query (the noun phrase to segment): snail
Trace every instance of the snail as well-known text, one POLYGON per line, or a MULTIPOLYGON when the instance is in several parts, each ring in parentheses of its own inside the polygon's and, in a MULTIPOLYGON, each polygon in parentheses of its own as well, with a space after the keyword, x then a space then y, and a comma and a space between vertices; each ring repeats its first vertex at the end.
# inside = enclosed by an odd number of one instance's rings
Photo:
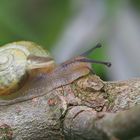
POLYGON ((36 97, 41 96, 57 88, 71 83, 77 79, 83 76, 88 74, 92 71, 91 66, 92 63, 98 63, 103 64, 107 66, 111 66, 111 63, 107 62, 91 60, 86 57, 90 52, 97 48, 101 47, 101 45, 99 44, 82 54, 64 62, 60 64, 56 64, 50 53, 38 45, 32 42, 26 41, 18 41, 20 42, 10 43, 0 48, 0 106, 4 105, 8 105, 24 101, 35 98, 36 97))

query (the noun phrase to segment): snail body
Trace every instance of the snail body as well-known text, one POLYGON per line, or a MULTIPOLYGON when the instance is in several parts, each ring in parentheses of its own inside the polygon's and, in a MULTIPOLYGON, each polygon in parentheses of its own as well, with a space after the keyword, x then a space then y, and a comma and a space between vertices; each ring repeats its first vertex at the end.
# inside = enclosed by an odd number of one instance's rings
MULTIPOLYGON (((44 50, 39 46, 31 42, 27 42, 23 41, 22 42, 18 42, 9 44, 1 48, 0 49, 0 53, 4 54, 3 55, 0 59, 0 105, 8 105, 27 100, 40 96, 41 96, 54 89, 58 88, 58 87, 66 85, 85 75, 89 74, 91 70, 91 64, 92 62, 99 63, 96 61, 87 59, 84 55, 79 56, 71 59, 61 64, 57 65, 55 63, 49 53, 44 50), (17 51, 21 51, 22 52, 17 52, 17 51)), ((98 62, 101 63, 108 64, 110 63, 102 62, 98 62)))

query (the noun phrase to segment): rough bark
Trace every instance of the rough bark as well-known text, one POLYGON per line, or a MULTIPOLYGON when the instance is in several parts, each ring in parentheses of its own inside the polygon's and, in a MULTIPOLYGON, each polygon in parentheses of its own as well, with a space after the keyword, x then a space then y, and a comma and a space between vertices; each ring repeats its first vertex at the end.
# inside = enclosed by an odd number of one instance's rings
POLYGON ((79 79, 72 83, 54 90, 41 97, 11 105, 7 106, 0 106, 0 140, 53 140, 101 140, 116 139, 125 140, 140 136, 140 120, 139 122, 140 114, 140 79, 135 79, 126 81, 106 82, 102 81, 98 76, 93 75, 89 75, 79 79))

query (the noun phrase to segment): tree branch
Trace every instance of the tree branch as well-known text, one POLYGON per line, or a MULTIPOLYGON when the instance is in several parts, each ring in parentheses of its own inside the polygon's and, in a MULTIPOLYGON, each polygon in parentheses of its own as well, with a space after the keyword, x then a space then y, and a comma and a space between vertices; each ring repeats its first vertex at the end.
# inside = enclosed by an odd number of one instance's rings
POLYGON ((0 106, 0 140, 5 138, 17 140, 21 139, 28 140, 30 139, 35 140, 41 139, 54 140, 70 139, 71 140, 96 139, 94 140, 117 139, 126 139, 134 137, 139 136, 140 124, 139 118, 140 116, 140 106, 136 106, 140 103, 140 79, 135 79, 126 81, 110 82, 105 82, 101 80, 98 76, 90 75, 79 79, 71 84, 56 89, 49 93, 46 93, 46 95, 30 100, 7 106, 0 106))

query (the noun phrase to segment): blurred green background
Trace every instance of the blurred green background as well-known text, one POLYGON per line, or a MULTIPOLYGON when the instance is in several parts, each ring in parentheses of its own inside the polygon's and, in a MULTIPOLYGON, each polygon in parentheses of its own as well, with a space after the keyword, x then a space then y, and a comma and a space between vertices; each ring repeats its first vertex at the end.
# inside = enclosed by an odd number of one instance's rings
POLYGON ((30 40, 36 42, 45 46, 48 48, 52 46, 62 29, 67 19, 70 15, 70 9, 69 0, 58 0, 60 1, 54 0, 11 0, 13 1, 5 0, 0 0, 0 44, 2 44, 10 42, 17 40, 30 40))
MULTIPOLYGON (((80 53, 81 52, 87 50, 95 45, 96 43, 101 42, 105 48, 98 50, 90 55, 91 59, 93 57, 99 60, 112 60, 108 53, 109 49, 109 45, 108 41, 111 36, 110 27, 115 24, 115 17, 120 10, 120 6, 123 10, 124 5, 131 4, 131 9, 135 9, 139 13, 140 4, 140 0, 123 0, 125 1, 117 0, 23 0, 11 0, 13 1, 5 0, 0 0, 0 44, 1 46, 7 43, 22 40, 27 40, 35 42, 45 47, 53 53, 54 57, 60 62, 80 53), (68 51, 71 54, 67 54, 68 51), (63 58, 59 58, 63 56, 63 58)), ((112 76, 108 76, 106 72, 107 69, 103 66, 94 66, 97 73, 104 79, 108 79, 112 76)))

